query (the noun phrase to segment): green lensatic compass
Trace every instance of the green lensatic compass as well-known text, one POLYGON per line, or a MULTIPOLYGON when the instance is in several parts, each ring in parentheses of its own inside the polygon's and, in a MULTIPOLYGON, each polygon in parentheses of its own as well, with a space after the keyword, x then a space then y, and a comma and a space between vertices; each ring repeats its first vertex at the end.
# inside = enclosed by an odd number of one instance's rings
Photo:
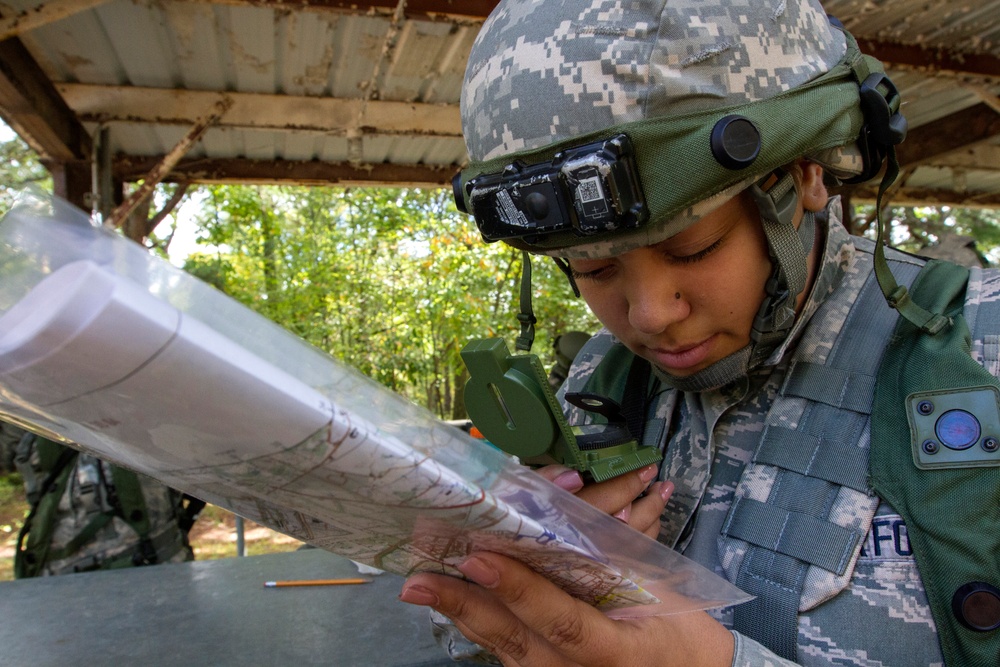
POLYGON ((561 464, 580 471, 598 483, 661 460, 662 454, 654 447, 640 447, 628 428, 620 406, 609 398, 588 394, 567 394, 566 400, 582 409, 602 415, 608 423, 572 426, 568 423, 548 383, 545 372, 537 356, 533 354, 511 355, 504 340, 500 338, 472 340, 460 353, 471 374, 465 389, 465 400, 471 420, 488 441, 529 465, 561 464))

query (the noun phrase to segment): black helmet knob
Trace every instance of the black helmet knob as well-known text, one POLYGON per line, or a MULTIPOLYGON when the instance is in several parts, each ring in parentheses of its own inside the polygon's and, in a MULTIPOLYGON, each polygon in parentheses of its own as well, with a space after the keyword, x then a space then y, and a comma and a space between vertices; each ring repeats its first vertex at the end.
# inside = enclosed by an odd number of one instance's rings
POLYGON ((711 134, 711 151, 717 162, 728 169, 735 170, 743 169, 753 163, 759 154, 761 146, 761 136, 759 131, 752 121, 740 115, 728 115, 719 120, 715 125, 711 134))

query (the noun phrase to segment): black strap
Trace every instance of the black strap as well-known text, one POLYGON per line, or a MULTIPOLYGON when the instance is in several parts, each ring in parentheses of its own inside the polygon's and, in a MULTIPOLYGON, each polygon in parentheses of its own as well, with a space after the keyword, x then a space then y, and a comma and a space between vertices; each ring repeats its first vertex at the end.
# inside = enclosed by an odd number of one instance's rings
POLYGON ((578 299, 581 295, 581 294, 568 261, 562 258, 553 257, 554 262, 567 278, 573 292, 578 299))
POLYGON ((515 348, 520 351, 530 351, 534 340, 534 326, 537 320, 533 314, 531 288, 531 265, 530 256, 527 251, 522 251, 522 274, 520 286, 520 309, 517 318, 521 326, 520 334, 515 343, 515 348))
POLYGON ((642 444, 642 439, 645 428, 648 399, 648 385, 651 372, 651 365, 647 360, 635 355, 627 376, 622 399, 622 412, 625 418, 627 429, 638 444, 642 444))
POLYGON ((181 505, 180 516, 178 520, 179 526, 183 533, 189 533, 202 509, 207 505, 205 501, 194 497, 188 494, 183 494, 181 498, 181 505))

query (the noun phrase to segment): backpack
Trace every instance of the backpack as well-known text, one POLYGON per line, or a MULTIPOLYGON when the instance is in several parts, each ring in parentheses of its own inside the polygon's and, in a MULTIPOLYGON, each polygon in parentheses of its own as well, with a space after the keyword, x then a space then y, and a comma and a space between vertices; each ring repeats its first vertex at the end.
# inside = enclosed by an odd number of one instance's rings
POLYGON ((188 533, 204 503, 169 488, 153 480, 26 431, 18 444, 16 462, 24 479, 30 510, 18 535, 14 567, 15 577, 19 578, 192 560, 193 552, 188 541, 188 533))

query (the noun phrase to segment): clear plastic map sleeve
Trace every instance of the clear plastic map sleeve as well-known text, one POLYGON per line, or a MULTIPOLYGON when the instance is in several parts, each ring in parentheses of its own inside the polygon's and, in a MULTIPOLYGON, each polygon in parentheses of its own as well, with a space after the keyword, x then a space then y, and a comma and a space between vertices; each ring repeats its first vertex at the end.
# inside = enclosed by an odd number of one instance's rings
POLYGON ((323 549, 402 575, 425 570, 461 576, 454 566, 473 550, 489 550, 517 557, 577 597, 615 615, 661 614, 733 604, 748 597, 720 577, 542 479, 504 454, 466 434, 342 364, 288 332, 124 238, 92 224, 82 212, 55 198, 29 193, 0 224, 0 416, 160 480, 166 484, 323 549))

